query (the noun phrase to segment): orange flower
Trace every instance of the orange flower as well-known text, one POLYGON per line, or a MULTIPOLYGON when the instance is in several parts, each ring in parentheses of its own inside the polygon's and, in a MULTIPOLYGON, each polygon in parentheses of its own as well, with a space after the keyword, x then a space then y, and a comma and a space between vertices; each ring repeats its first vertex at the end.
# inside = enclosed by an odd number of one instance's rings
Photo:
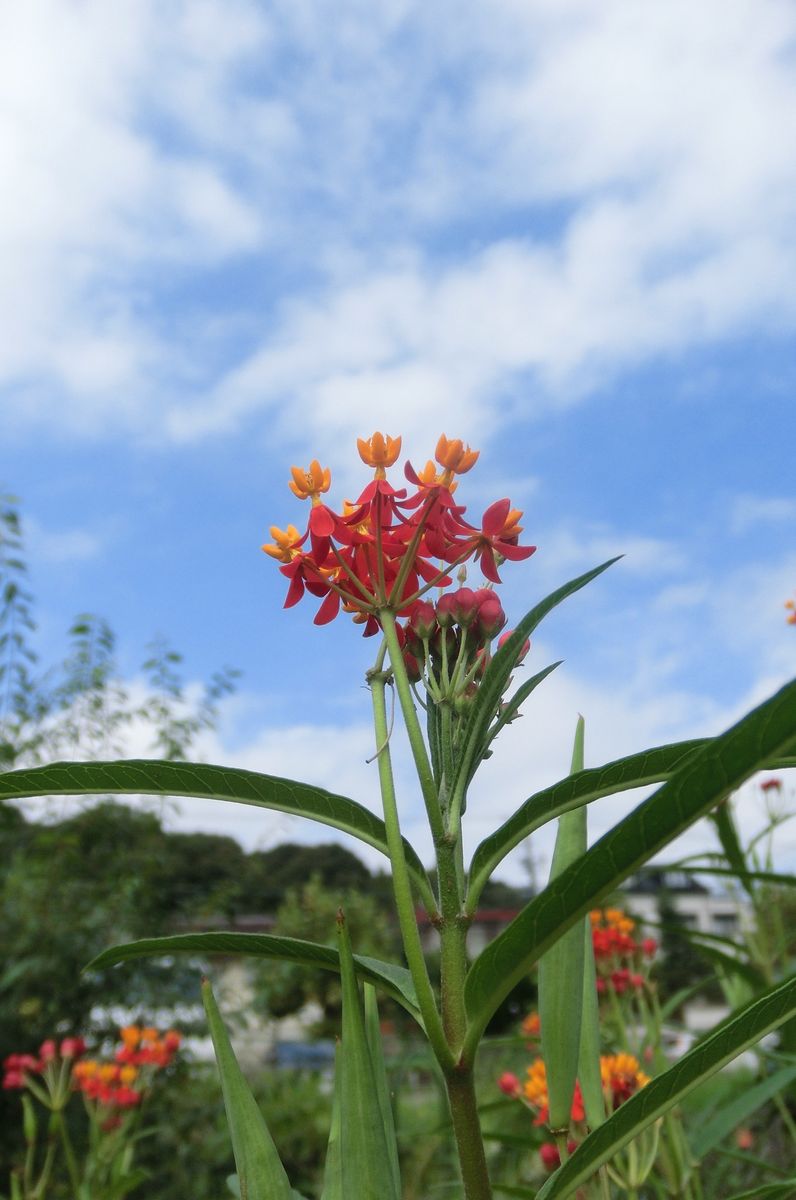
POLYGON ((275 542, 263 545, 262 549, 265 553, 283 563, 289 563, 299 552, 296 547, 301 540, 301 536, 297 528, 290 523, 285 531, 274 525, 270 526, 269 531, 275 542))
POLYGON ((790 599, 785 602, 785 608, 790 611, 786 619, 788 624, 796 625, 796 601, 790 599))
POLYGON ((127 1049, 134 1050, 137 1046, 141 1038, 141 1031, 140 1027, 134 1025, 121 1028, 119 1032, 120 1038, 127 1049))
POLYGON ((420 471, 416 472, 418 484, 425 488, 431 488, 437 486, 446 486, 448 491, 452 494, 458 486, 455 480, 446 482, 446 472, 438 472, 435 464, 432 460, 428 460, 425 465, 420 471))
MULTIPOLYGON (((532 1107, 538 1109, 538 1115, 534 1124, 544 1124, 548 1119, 548 1094, 545 1065, 542 1058, 537 1058, 527 1069, 528 1078, 523 1088, 525 1100, 532 1107)), ((585 1114, 580 1086, 576 1081, 571 1110, 571 1119, 577 1123, 585 1119, 585 1114)))
POLYGON ((386 476, 385 468, 394 465, 400 453, 402 439, 399 435, 396 439, 376 431, 369 439, 357 438, 357 446, 361 459, 367 465, 375 468, 375 478, 383 480, 386 476))
POLYGON ((299 499, 312 499, 313 503, 318 503, 320 494, 329 491, 331 480, 330 468, 321 468, 318 460, 313 460, 308 468, 304 471, 297 467, 291 467, 292 478, 289 482, 289 487, 299 499))
POLYGON ((632 1055, 624 1053, 613 1055, 601 1056, 600 1063, 602 1084, 609 1106, 614 1109, 651 1081, 650 1077, 640 1070, 638 1060, 632 1055))
POLYGON ((466 448, 461 439, 449 439, 443 434, 439 439, 435 451, 435 459, 445 470, 442 483, 446 486, 454 474, 464 474, 473 467, 479 456, 479 451, 470 450, 469 444, 466 448))
POLYGON ((119 1069, 119 1080, 123 1085, 128 1086, 132 1084, 137 1078, 139 1073, 137 1068, 127 1064, 119 1069))
POLYGON ((522 1032, 527 1036, 537 1038, 540 1036, 540 1018, 538 1012, 532 1012, 525 1017, 522 1023, 522 1032))
POLYGON ((99 1065, 96 1060, 89 1059, 85 1059, 76 1063, 73 1068, 73 1077, 77 1080, 79 1085, 81 1081, 97 1076, 99 1069, 99 1065))

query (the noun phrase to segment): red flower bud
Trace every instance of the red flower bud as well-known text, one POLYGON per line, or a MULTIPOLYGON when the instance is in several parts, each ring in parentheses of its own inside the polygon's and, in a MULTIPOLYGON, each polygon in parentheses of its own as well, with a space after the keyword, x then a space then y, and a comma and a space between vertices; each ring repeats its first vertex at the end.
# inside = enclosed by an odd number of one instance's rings
POLYGON ((441 629, 446 629, 455 623, 454 609, 454 593, 445 593, 438 600, 436 606, 436 620, 441 629))
POLYGON ((479 606, 477 615, 478 619, 478 627, 481 637, 490 640, 496 636, 504 626, 507 619, 499 598, 493 593, 488 593, 488 597, 479 606))
MULTIPOLYGON (((530 649, 530 639, 526 639, 519 651, 515 660, 517 666, 524 660, 530 649)), ((513 634, 514 630, 507 630, 498 638, 498 649, 500 649, 513 634)))
POLYGON ((658 947, 655 939, 651 938, 647 938, 642 941, 641 946, 646 957, 650 958, 654 957, 658 947))
POLYGON ((462 625, 465 629, 473 623, 478 614, 478 602, 472 588, 459 588, 459 592, 455 592, 451 598, 450 610, 457 625, 462 625))
POLYGON ((54 1060, 57 1056, 57 1048, 56 1043, 53 1039, 47 1039, 41 1046, 38 1052, 43 1063, 48 1063, 54 1060))
POLYGON ((418 601, 413 607, 409 622, 409 627, 419 639, 426 639, 431 637, 436 627, 436 617, 434 606, 426 601, 418 601))
POLYGON ((86 1049, 86 1043, 82 1037, 70 1037, 62 1040, 60 1048, 60 1054, 62 1058, 77 1058, 84 1054, 86 1049))
POLYGON ((518 1098, 521 1094, 521 1087, 520 1082, 517 1076, 510 1072, 504 1072, 500 1077, 498 1081, 498 1086, 503 1093, 513 1098, 518 1098))
POLYGON ((560 1164, 560 1157, 558 1149, 554 1143, 543 1143, 540 1148, 540 1156, 545 1169, 551 1172, 557 1169, 560 1164))

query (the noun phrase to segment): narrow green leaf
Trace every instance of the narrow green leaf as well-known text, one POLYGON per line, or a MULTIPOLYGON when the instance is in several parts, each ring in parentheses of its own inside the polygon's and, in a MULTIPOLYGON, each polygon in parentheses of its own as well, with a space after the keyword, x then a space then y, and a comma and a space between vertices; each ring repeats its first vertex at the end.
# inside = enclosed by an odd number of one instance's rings
POLYGON ((218 1066, 240 1189, 241 1200, 293 1200, 293 1192, 266 1124, 236 1059, 208 980, 202 980, 202 994, 218 1066))
POLYGON ((754 899, 754 890, 751 885, 748 874, 748 865, 739 839, 735 822, 729 805, 727 801, 718 807, 709 817, 715 827, 727 861, 732 871, 749 895, 754 899))
POLYGON ((796 1193, 796 1177, 789 1180, 761 1185, 753 1189, 738 1193, 727 1200, 792 1200, 796 1193))
MULTIPOLYGON (((96 957, 84 970, 97 970, 139 957, 160 957, 178 953, 237 955, 268 958, 295 963, 340 973, 340 958, 337 948, 298 939, 273 935, 214 932, 176 935, 141 940, 109 948, 96 957)), ((404 967, 366 956, 357 955, 353 957, 355 971, 363 979, 379 987, 402 1005, 417 1021, 421 1023, 414 985, 409 971, 404 967)))
POLYGON ((587 1122, 590 1129, 596 1128, 606 1120, 605 1102, 602 1086, 600 1063, 600 1024, 595 962, 591 923, 587 919, 584 923, 584 944, 583 1003, 578 1074, 587 1122))
MULTIPOLYGON (((574 925, 546 951, 539 961, 539 1007, 542 1053, 545 1064, 549 1102, 549 1127, 554 1131, 568 1130, 580 1054, 584 966, 584 931, 582 922, 574 925)), ((560 816, 549 878, 554 880, 587 850, 586 808, 581 808, 560 816)), ((584 723, 582 715, 577 722, 572 759, 572 772, 583 769, 584 723)))
MULTIPOLYGON (((321 788, 283 778, 235 768, 204 764, 145 760, 124 760, 110 762, 56 763, 41 767, 0 774, 0 801, 34 796, 76 794, 144 794, 214 799, 246 804, 305 817, 341 830, 365 842, 389 857, 385 828, 382 820, 359 803, 321 788)), ((406 860, 413 881, 422 897, 430 902, 430 912, 434 909, 433 893, 421 862, 411 845, 404 840, 406 860)))
POLYGON ((343 1195, 361 1200, 400 1200, 400 1186, 396 1187, 379 1100, 372 1061, 365 1029, 364 1015, 345 921, 341 911, 338 920, 339 945, 343 1002, 340 1106, 343 1195))
MULTIPOLYGON (((666 781, 692 755, 708 746, 711 739, 697 739, 655 747, 570 776, 528 798, 503 825, 481 842, 474 853, 470 869, 470 893, 468 899, 468 911, 473 912, 484 885, 496 867, 509 852, 537 829, 561 814, 605 796, 666 781)), ((769 761, 760 765, 773 769, 796 767, 796 753, 789 751, 772 756, 769 761)))
POLYGON ((324 1172, 323 1190, 320 1200, 344 1200, 341 1148, 341 1103, 342 1073, 340 1044, 338 1040, 335 1050, 335 1067, 332 1114, 324 1172))
POLYGON ((730 1102, 720 1107, 705 1124, 698 1124, 691 1139, 691 1148, 695 1157, 700 1161, 744 1121, 796 1078, 796 1066, 790 1065, 775 1072, 752 1087, 741 1089, 730 1102))
POLYGON ((401 1187, 400 1172, 393 1110, 384 1057, 376 994, 374 987, 366 982, 364 990, 365 1031, 372 1064, 379 1106, 396 1193, 400 1197, 401 1187))
POLYGON ((620 1149, 668 1111, 693 1089, 766 1035, 796 1014, 796 979, 769 990, 682 1057, 673 1067, 654 1079, 617 1109, 600 1128, 590 1133, 573 1154, 540 1189, 537 1200, 563 1200, 574 1193, 605 1163, 620 1149))
MULTIPOLYGON (((762 870, 746 870, 744 874, 745 878, 750 881, 766 882, 783 887, 796 887, 796 875, 780 873, 762 870)), ((687 874, 700 875, 713 875, 719 877, 739 878, 739 873, 733 868, 694 864, 685 864, 670 868, 687 874)), ((663 865, 660 870, 666 870, 670 869, 668 865, 663 865)))
POLYGON ((622 556, 617 556, 562 586, 536 605, 522 618, 506 641, 491 659, 485 671, 472 706, 462 740, 461 751, 457 758, 457 767, 450 793, 460 806, 459 811, 464 811, 464 794, 478 764, 490 724, 493 720, 512 674, 516 669, 517 659, 526 640, 548 613, 564 600, 597 577, 622 556))
POLYGON ((503 728, 517 717, 521 706, 537 687, 542 682, 555 670, 562 664, 563 660, 558 660, 539 671, 519 687, 506 702, 497 719, 488 731, 485 745, 489 746, 503 728))
POLYGON ((562 934, 644 863, 734 790, 761 765, 782 753, 796 738, 796 681, 791 682, 735 725, 688 758, 667 783, 618 824, 523 909, 513 921, 477 958, 467 976, 465 994, 471 1025, 465 1049, 472 1053, 492 1013, 514 986, 562 934))

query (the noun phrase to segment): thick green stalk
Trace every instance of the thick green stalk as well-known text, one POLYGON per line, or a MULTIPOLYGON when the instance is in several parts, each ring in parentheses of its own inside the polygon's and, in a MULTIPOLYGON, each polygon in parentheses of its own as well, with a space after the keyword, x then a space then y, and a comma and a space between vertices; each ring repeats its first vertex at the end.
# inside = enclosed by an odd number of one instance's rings
POLYGON ((391 609, 382 609, 379 613, 403 717, 419 780, 433 838, 437 842, 445 835, 434 777, 417 714, 399 643, 394 614, 391 609))
POLYGON ((455 1067, 445 1072, 448 1096, 464 1188, 465 1200, 492 1200, 493 1195, 488 1173, 475 1093, 472 1068, 455 1067))
POLYGON ((417 925, 410 878, 404 855, 389 746, 389 737, 385 697, 386 679, 381 671, 369 676, 373 705, 379 777, 388 847, 391 861, 396 908, 407 962, 415 984, 419 1006, 429 1041, 440 1064, 444 1067, 450 1067, 454 1060, 446 1040, 427 970, 417 925))

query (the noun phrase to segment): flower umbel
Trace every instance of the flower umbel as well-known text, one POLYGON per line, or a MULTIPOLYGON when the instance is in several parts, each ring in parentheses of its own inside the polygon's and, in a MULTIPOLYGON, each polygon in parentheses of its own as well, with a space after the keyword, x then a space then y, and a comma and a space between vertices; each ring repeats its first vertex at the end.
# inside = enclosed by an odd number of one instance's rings
MULTIPOLYGON (((397 462, 402 439, 378 432, 356 442, 362 462, 375 469, 374 476, 353 504, 347 502, 339 513, 320 499, 331 487, 331 473, 315 458, 306 470, 293 466, 289 486, 296 497, 312 501, 308 524, 303 535, 294 525, 269 527, 273 540, 262 547, 290 582, 285 606, 296 604, 307 591, 321 600, 314 622, 322 625, 334 619, 341 607, 363 625, 366 636, 377 632, 385 610, 410 622, 416 605, 431 589, 448 587, 452 581, 450 570, 471 561, 479 563, 488 582, 500 582, 496 567, 507 559, 517 560, 529 557, 536 548, 519 546, 521 513, 503 498, 486 510, 479 529, 465 520, 465 507, 453 501, 454 476, 464 474, 474 466, 479 454, 460 440, 441 436, 434 452, 441 474, 430 461, 419 476, 408 462, 404 471, 415 492, 395 488, 387 481, 386 470, 397 462)), ((480 612, 481 649, 506 623, 497 597, 480 589, 481 602, 470 616, 480 612)), ((462 691, 479 646, 473 636, 457 660, 462 691)), ((422 656, 413 652, 420 667, 429 658, 428 646, 422 656)), ((462 628, 475 628, 471 619, 462 628)))

